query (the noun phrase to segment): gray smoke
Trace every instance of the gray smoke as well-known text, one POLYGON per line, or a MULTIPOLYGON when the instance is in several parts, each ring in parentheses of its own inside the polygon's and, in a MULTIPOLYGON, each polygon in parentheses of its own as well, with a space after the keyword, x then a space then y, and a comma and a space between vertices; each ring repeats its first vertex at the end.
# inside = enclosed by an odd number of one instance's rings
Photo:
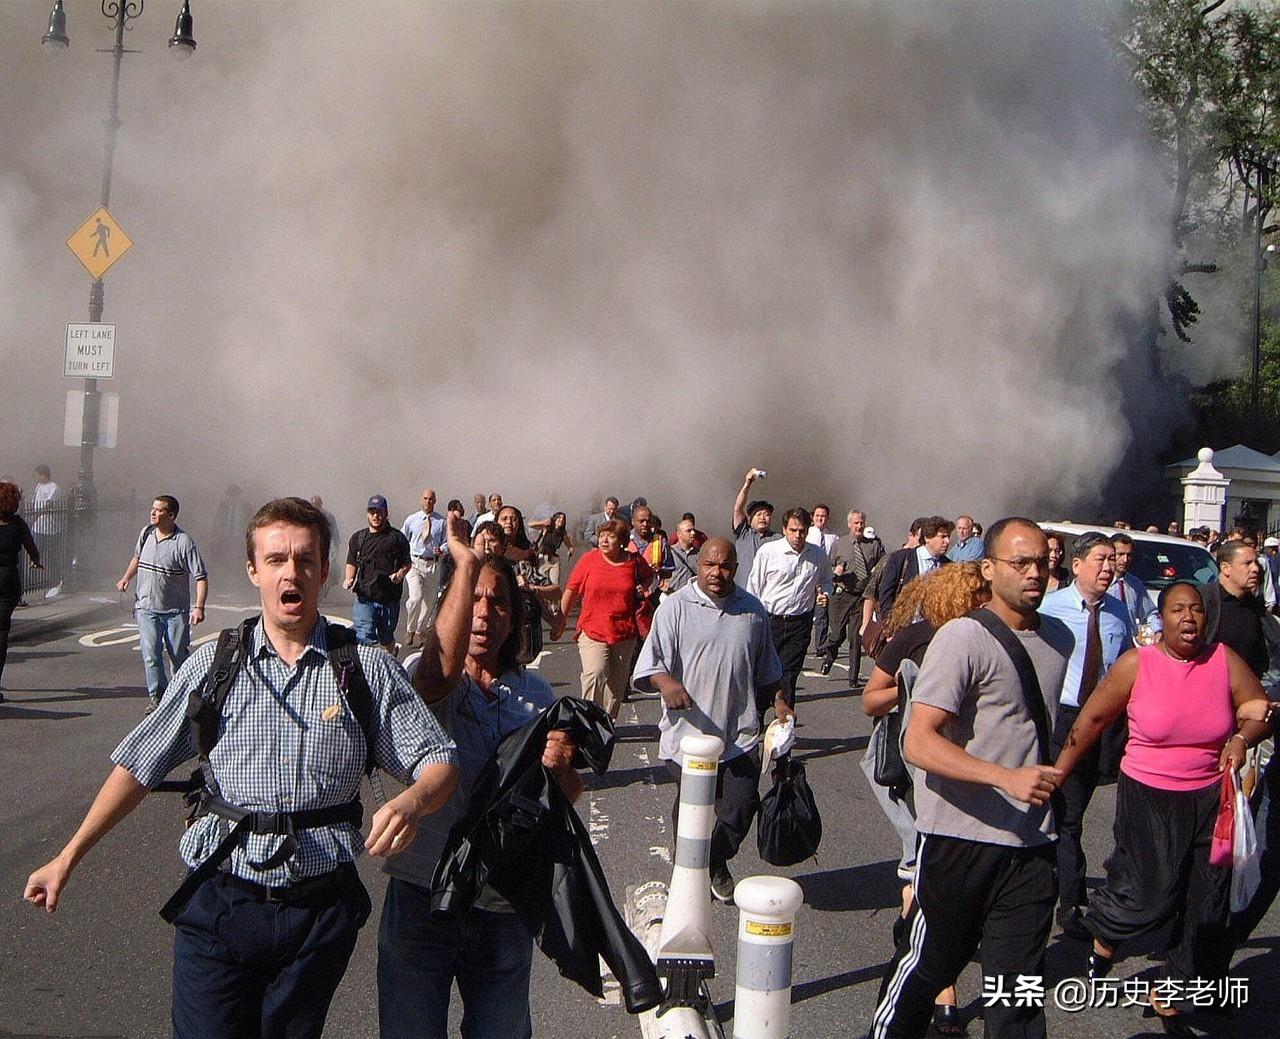
MULTIPOLYGON (((1167 274, 1163 187, 1145 144, 1137 100, 1075 4, 378 4, 194 3, 198 55, 179 66, 163 51, 178 4, 152 0, 130 37, 122 84, 122 128, 111 209, 138 245, 108 276, 106 320, 117 322, 121 446, 97 453, 100 489, 170 490, 209 509, 229 482, 256 494, 321 492, 349 529, 372 490, 388 494, 395 515, 409 512, 426 482, 445 498, 496 489, 529 506, 549 496, 573 510, 593 493, 645 494, 669 523, 691 507, 707 529, 722 529, 743 470, 761 464, 773 501, 862 505, 887 536, 917 511, 1053 512, 1089 505, 1122 459, 1154 449, 1179 412, 1160 394, 1140 329, 1167 274)), ((5 74, 0 86, 6 157, 0 172, 5 437, 0 467, 25 477, 35 460, 50 460, 70 485, 77 452, 62 447, 62 324, 86 319, 88 280, 61 243, 96 208, 110 64, 110 33, 95 4, 68 0, 72 50, 52 60, 37 46, 49 5, 44 0, 0 6, 5 74)), ((1197 377, 1222 369, 1199 352, 1197 377)))

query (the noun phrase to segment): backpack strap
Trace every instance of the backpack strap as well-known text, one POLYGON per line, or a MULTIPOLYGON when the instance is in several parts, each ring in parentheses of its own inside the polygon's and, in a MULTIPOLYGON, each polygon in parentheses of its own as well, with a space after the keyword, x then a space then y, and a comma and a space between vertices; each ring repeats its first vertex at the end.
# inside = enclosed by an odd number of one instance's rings
POLYGON ((326 622, 326 642, 329 662, 333 669, 338 686, 364 735, 366 743, 365 773, 371 777, 375 771, 373 708, 372 693, 358 655, 357 642, 354 631, 350 627, 326 622))
POLYGON ((1027 651, 1010 628, 989 609, 979 608, 965 615, 981 624, 999 643, 1013 663, 1018 676, 1026 706, 1036 728, 1040 764, 1052 764, 1050 729, 1047 709, 1033 663, 1027 651))

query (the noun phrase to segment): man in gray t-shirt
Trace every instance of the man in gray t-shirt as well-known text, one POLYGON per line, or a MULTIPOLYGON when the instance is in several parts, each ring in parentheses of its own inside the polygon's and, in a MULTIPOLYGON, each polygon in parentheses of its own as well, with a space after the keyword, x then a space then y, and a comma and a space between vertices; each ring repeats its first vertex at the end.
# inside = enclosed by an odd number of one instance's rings
POLYGON ((686 735, 713 735, 724 741, 709 858, 712 893, 726 904, 732 899, 733 881, 727 865, 747 835, 758 806, 760 716, 756 698, 763 693, 780 719, 793 712, 778 698, 784 671, 773 644, 769 618, 759 600, 734 585, 735 547, 725 538, 710 538, 699 552, 697 581, 687 585, 660 604, 634 670, 634 686, 641 691, 655 691, 663 698, 659 753, 677 781, 677 808, 673 810, 672 821, 678 820, 678 786, 684 761, 679 742, 686 735))
MULTIPOLYGON (((982 974, 1012 993, 1018 975, 1044 976, 1044 953, 1056 900, 1054 828, 1050 799, 1062 775, 1046 763, 1054 707, 1074 640, 1063 623, 1037 614, 1049 570, 1047 538, 1033 521, 1014 517, 993 524, 986 538, 982 571, 993 590, 986 618, 1033 668, 1040 689, 1024 690, 1012 654, 982 622, 966 617, 945 624, 931 642, 914 689, 903 753, 918 770, 914 796, 920 841, 915 890, 901 940, 883 982, 871 1030, 873 1038, 925 1035, 938 991, 951 984, 981 944, 982 974)), ((1043 1006, 1019 1006, 1011 999, 984 1009, 987 1037, 1045 1035, 1043 1006)))
POLYGON ((172 495, 161 495, 154 499, 150 512, 150 522, 139 534, 132 557, 117 587, 123 593, 136 575, 136 613, 149 701, 148 712, 158 706, 170 679, 163 660, 167 651, 173 672, 185 661, 190 651, 190 626, 204 621, 208 584, 205 566, 192 538, 175 523, 180 504, 172 495), (190 585, 195 584, 196 600, 192 605, 190 585))

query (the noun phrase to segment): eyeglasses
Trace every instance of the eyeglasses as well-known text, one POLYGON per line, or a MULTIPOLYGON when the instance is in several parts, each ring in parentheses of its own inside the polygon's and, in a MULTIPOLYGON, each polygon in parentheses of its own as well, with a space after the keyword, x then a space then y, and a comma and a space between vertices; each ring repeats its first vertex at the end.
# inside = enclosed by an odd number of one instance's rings
POLYGON ((1034 568, 1047 573, 1050 569, 1050 562, 1047 555, 1038 557, 1005 559, 997 557, 991 557, 993 560, 1007 564, 1020 574, 1027 574, 1034 568))

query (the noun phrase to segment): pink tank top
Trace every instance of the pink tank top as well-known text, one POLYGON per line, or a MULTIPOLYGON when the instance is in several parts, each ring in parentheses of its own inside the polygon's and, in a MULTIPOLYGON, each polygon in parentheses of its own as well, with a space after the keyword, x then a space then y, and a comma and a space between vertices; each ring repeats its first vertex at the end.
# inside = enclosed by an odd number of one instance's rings
POLYGON ((1206 660, 1203 655, 1190 664, 1170 658, 1158 645, 1140 647, 1138 672, 1128 705, 1129 738, 1120 769, 1128 776, 1148 786, 1168 790, 1196 790, 1221 781, 1218 763, 1223 745, 1235 730, 1235 713, 1224 646, 1218 643, 1206 660))

